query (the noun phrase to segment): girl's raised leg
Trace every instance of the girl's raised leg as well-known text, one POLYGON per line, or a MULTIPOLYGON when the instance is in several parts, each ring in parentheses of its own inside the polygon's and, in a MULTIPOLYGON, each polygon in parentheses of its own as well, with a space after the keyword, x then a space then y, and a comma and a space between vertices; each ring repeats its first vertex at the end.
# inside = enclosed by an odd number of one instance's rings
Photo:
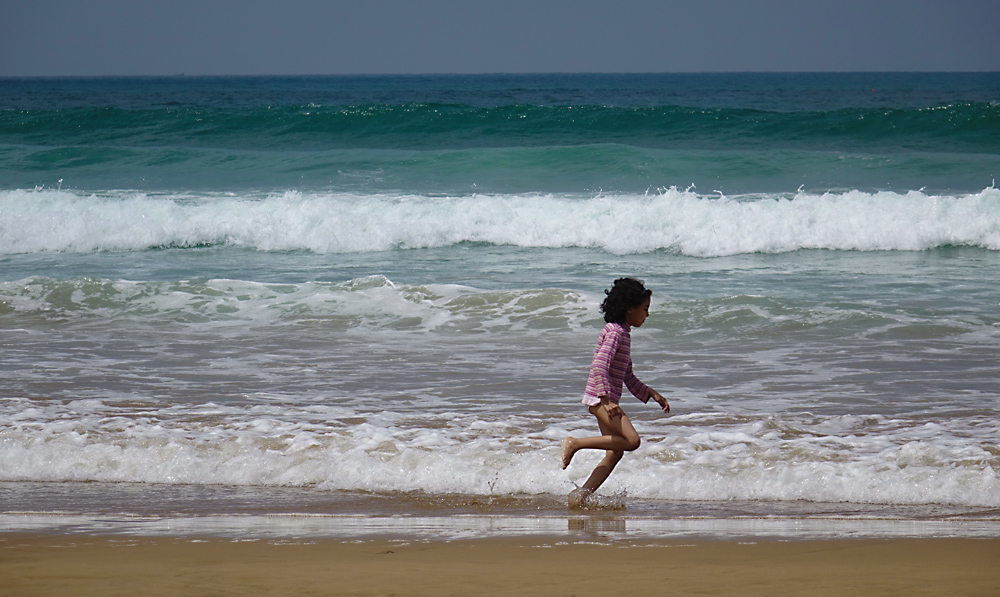
POLYGON ((568 466, 574 454, 581 449, 602 449, 607 451, 605 458, 598 465, 582 488, 590 492, 596 491, 611 473, 626 451, 632 451, 639 447, 640 439, 629 419, 624 413, 619 417, 611 418, 606 409, 599 405, 594 405, 589 410, 598 420, 601 436, 582 438, 567 437, 563 442, 562 461, 564 469, 568 466))

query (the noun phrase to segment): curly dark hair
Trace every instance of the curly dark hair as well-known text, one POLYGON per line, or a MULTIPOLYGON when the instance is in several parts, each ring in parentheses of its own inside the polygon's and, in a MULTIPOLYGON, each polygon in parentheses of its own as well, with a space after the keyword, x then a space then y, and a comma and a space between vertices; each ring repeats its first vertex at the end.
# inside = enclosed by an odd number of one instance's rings
POLYGON ((599 308, 604 315, 604 322, 625 324, 627 311, 643 304, 647 298, 651 296, 652 292, 645 288, 643 280, 625 277, 615 280, 612 290, 605 290, 606 297, 599 308))

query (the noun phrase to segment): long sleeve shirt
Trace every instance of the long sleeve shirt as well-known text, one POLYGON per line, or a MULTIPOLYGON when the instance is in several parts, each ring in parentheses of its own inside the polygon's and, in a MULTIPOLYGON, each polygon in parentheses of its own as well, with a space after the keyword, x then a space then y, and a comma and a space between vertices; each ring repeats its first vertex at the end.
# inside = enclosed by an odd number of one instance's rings
POLYGON ((651 390, 634 375, 630 355, 630 332, 628 326, 616 323, 607 323, 599 337, 582 402, 589 406, 600 404, 600 396, 606 396, 616 404, 621 400, 623 382, 634 396, 643 402, 648 402, 651 390))

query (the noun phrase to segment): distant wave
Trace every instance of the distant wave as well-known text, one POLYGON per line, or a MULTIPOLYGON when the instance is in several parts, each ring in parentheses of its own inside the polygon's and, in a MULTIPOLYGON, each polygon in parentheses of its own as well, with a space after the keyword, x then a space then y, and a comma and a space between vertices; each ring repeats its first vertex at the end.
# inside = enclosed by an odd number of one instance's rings
POLYGON ((184 147, 122 147, 106 145, 45 147, 0 145, 0 189, 56 187, 91 190, 132 189, 170 193, 185 190, 208 192, 282 191, 286 190, 431 195, 574 193, 604 190, 620 193, 641 193, 660 187, 697 185, 703 191, 721 189, 728 194, 779 192, 803 186, 810 191, 935 189, 953 194, 975 192, 992 183, 1000 160, 996 155, 916 152, 856 153, 852 152, 767 149, 656 149, 609 143, 540 147, 505 147, 425 150, 377 149, 282 150, 264 146, 254 150, 184 147))
POLYGON ((151 109, 129 109, 107 106, 39 110, 0 110, 0 143, 50 147, 105 145, 117 146, 210 147, 237 149, 284 148, 309 149, 366 148, 432 149, 479 147, 546 146, 615 143, 647 147, 768 148, 863 150, 876 148, 969 153, 997 153, 996 139, 1000 133, 1000 103, 969 102, 919 108, 857 108, 786 112, 741 108, 704 108, 669 105, 644 107, 507 105, 492 107, 428 103, 343 106, 275 106, 227 108, 186 106, 151 109))
POLYGON ((991 187, 973 195, 941 196, 914 191, 908 193, 851 191, 840 193, 749 196, 742 197, 708 196, 673 188, 651 195, 621 195, 586 197, 546 195, 497 195, 448 197, 303 193, 295 192, 263 196, 148 195, 132 192, 96 196, 57 190, 0 191, 0 255, 45 252, 140 251, 154 248, 223 245, 267 251, 305 250, 320 253, 347 253, 450 246, 465 242, 545 248, 588 247, 625 255, 664 250, 697 257, 819 249, 866 251, 920 250, 944 246, 974 246, 1000 251, 1000 190, 991 187))

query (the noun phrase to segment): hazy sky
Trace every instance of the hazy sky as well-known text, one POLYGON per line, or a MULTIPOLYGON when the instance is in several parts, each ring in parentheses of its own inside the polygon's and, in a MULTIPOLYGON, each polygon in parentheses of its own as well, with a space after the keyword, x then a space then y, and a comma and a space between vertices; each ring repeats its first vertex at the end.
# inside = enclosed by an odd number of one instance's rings
POLYGON ((241 0, 0 0, 0 76, 415 73, 582 72, 1000 70, 1000 0, 553 0, 500 0, 489 2, 473 0, 241 0))

